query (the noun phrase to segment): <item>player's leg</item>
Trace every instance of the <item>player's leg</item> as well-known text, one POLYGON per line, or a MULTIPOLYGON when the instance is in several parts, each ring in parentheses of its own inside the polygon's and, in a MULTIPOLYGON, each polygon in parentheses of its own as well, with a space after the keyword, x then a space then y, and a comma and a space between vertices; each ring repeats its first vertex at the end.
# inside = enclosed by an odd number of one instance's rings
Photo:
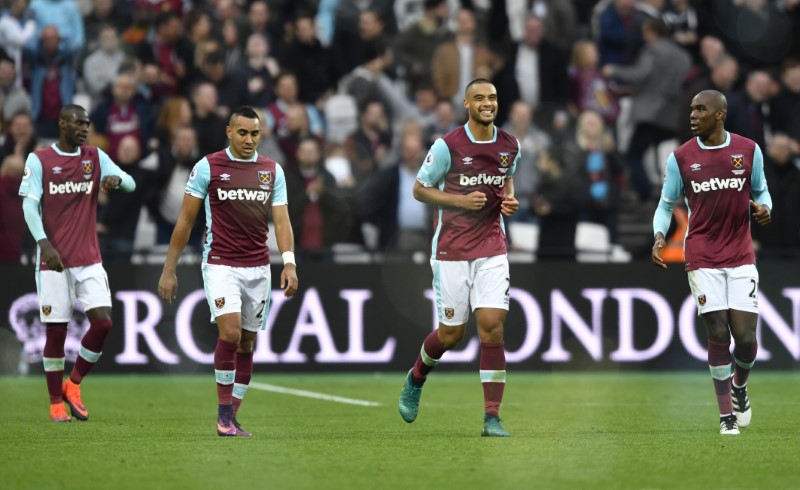
POLYGON ((757 294, 759 278, 755 265, 746 265, 731 269, 729 273, 728 291, 730 308, 729 312, 731 333, 734 339, 734 374, 732 382, 732 393, 733 407, 740 427, 747 427, 750 423, 752 413, 747 388, 748 377, 756 359, 758 345, 756 332, 758 320, 757 294))
POLYGON ((707 333, 708 343, 707 359, 717 399, 720 417, 720 433, 724 435, 735 435, 739 433, 732 405, 731 394, 731 385, 732 365, 730 351, 730 335, 727 299, 727 275, 724 269, 701 269, 688 272, 689 284, 697 305, 698 311, 707 333))
POLYGON ((40 310, 40 320, 46 328, 46 338, 43 353, 43 364, 50 401, 50 417, 53 422, 71 422, 72 418, 68 414, 64 405, 62 385, 65 363, 65 344, 67 333, 67 326, 72 314, 72 300, 67 279, 67 272, 60 273, 53 271, 40 271, 36 276, 37 288, 40 310))
POLYGON ((478 261, 470 297, 470 301, 474 308, 481 343, 480 366, 480 377, 483 389, 485 408, 483 436, 505 436, 509 435, 500 422, 499 411, 503 396, 506 380, 506 365, 504 347, 504 327, 509 303, 510 281, 508 262, 506 256, 496 256, 478 261))
POLYGON ((72 268, 70 272, 74 275, 73 283, 76 296, 83 306, 90 324, 89 328, 82 338, 78 356, 69 377, 64 383, 63 387, 64 397, 70 408, 73 415, 80 420, 88 420, 89 413, 82 400, 80 385, 83 379, 101 356, 105 341, 112 326, 111 309, 111 296, 106 272, 100 264, 96 264, 89 266, 72 268))
POLYGON ((202 269, 206 295, 212 314, 212 319, 216 322, 218 331, 218 339, 214 354, 214 366, 218 400, 217 434, 221 436, 236 436, 236 429, 232 422, 233 418, 233 408, 232 397, 236 368, 236 355, 242 335, 240 286, 236 274, 236 268, 206 264, 202 269))
POLYGON ((438 328, 426 336, 414 365, 407 375, 398 402, 398 408, 403 419, 410 424, 418 415, 421 391, 429 373, 435 368, 444 353, 455 346, 463 338, 469 313, 467 300, 469 292, 468 277, 469 264, 465 261, 444 261, 432 260, 433 278, 433 286, 439 323, 438 328))

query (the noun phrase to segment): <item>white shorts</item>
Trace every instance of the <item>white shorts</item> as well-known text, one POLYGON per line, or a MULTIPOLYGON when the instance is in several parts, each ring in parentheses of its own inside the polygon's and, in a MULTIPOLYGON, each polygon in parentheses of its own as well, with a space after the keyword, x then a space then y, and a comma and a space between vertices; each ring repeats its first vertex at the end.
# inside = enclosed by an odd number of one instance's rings
POLYGON ((36 277, 37 290, 40 308, 40 318, 43 323, 67 323, 71 321, 73 316, 73 306, 76 299, 81 303, 85 311, 100 307, 112 307, 110 290, 107 275, 101 263, 89 265, 67 268, 62 272, 47 270, 37 272, 36 277))
POLYGON ((433 271, 433 286, 439 323, 450 326, 458 326, 467 323, 470 311, 479 308, 494 308, 508 310, 510 282, 509 266, 506 254, 492 257, 461 261, 444 261, 432 259, 431 264, 433 271))
POLYGON ((211 321, 215 322, 218 316, 231 313, 241 313, 242 329, 255 332, 265 328, 269 311, 271 290, 271 271, 268 265, 253 267, 232 267, 223 265, 203 264, 202 271, 206 296, 211 312, 211 321))
POLYGON ((737 267, 715 269, 703 268, 687 272, 690 287, 698 308, 698 315, 709 312, 729 309, 754 313, 758 313, 758 303, 757 299, 759 275, 754 263, 737 267))

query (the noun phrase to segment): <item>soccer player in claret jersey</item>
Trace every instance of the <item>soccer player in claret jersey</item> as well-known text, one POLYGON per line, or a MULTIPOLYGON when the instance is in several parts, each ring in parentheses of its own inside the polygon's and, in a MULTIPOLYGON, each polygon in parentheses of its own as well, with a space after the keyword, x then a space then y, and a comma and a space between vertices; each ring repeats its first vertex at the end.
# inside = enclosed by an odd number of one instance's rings
POLYGON ((90 123, 87 111, 78 105, 66 105, 59 113, 59 142, 28 155, 19 194, 23 197, 23 211, 28 226, 38 245, 36 276, 41 322, 46 325, 46 339, 43 356, 44 369, 50 400, 50 415, 53 422, 68 422, 72 421, 63 404, 66 400, 73 416, 79 420, 88 421, 89 413, 81 398, 81 381, 100 357, 104 343, 111 326, 111 297, 107 275, 103 267, 96 231, 97 200, 100 189, 108 192, 118 188, 131 193, 135 188, 135 181, 124 172, 100 149, 86 145, 90 123), (62 382, 65 363, 65 344, 68 323, 72 317, 74 297, 80 301, 90 322, 90 327, 82 339, 79 355, 68 379, 62 382))
POLYGON ((662 194, 653 222, 655 239, 651 255, 652 260, 658 267, 667 268, 661 257, 675 202, 683 195, 689 210, 689 222, 684 246, 685 262, 690 288, 708 335, 708 360, 720 413, 720 435, 739 435, 739 428, 750 424, 752 414, 747 391, 747 380, 757 354, 756 330, 758 319, 757 293, 759 281, 750 231, 751 210, 756 224, 763 225, 770 223, 772 203, 765 178, 762 151, 754 141, 724 130, 727 107, 725 95, 713 90, 699 92, 693 99, 690 108, 690 124, 694 137, 672 153, 667 160, 662 194), (734 341, 733 364, 730 351, 731 335, 734 341))
POLYGON ((219 336, 214 356, 214 364, 219 405, 216 432, 221 436, 251 436, 239 424, 236 417, 253 372, 253 350, 257 332, 265 327, 269 312, 271 285, 267 239, 270 211, 275 224, 276 239, 284 262, 280 283, 287 297, 294 295, 298 287, 293 247, 293 234, 288 213, 286 187, 283 170, 277 162, 257 153, 261 130, 261 119, 252 107, 244 106, 233 110, 226 131, 231 144, 228 148, 208 155, 199 161, 190 174, 179 218, 175 226, 158 288, 160 297, 170 302, 175 299, 177 291, 176 265, 189 237, 200 207, 204 205, 206 212, 206 233, 202 265, 203 278, 212 321, 216 322, 219 336))
POLYGON ((419 171, 413 191, 414 197, 420 201, 436 205, 431 262, 439 327, 425 338, 419 356, 406 378, 398 403, 400 413, 405 422, 413 422, 418 414, 421 391, 428 374, 438 363, 445 352, 456 345, 464 336, 470 311, 474 312, 481 342, 480 365, 480 379, 483 387, 485 407, 483 436, 509 436, 498 416, 506 379, 503 330, 509 304, 510 281, 503 216, 509 216, 518 210, 518 202, 515 198, 512 176, 521 153, 517 139, 494 125, 498 107, 496 87, 487 79, 475 79, 466 86, 464 105, 469 117, 467 124, 453 130, 434 142, 419 171))

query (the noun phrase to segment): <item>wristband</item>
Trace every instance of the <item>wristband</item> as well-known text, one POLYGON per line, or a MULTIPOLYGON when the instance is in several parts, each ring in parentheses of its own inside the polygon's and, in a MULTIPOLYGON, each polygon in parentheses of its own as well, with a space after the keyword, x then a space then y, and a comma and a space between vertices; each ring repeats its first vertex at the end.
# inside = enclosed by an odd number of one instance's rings
POLYGON ((296 266, 295 257, 295 255, 293 251, 282 252, 282 257, 284 265, 291 264, 296 266))

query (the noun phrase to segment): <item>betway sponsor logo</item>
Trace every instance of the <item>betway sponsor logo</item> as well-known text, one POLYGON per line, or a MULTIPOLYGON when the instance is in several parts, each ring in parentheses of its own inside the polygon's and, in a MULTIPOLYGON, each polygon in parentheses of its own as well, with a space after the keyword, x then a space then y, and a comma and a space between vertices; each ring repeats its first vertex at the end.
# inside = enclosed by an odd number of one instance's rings
POLYGON ((497 186, 503 188, 506 175, 499 175, 497 176, 485 174, 480 174, 472 176, 468 176, 460 174, 459 184, 463 186, 473 186, 485 184, 497 186))
POLYGON ((229 200, 236 200, 257 201, 266 205, 272 192, 261 190, 239 189, 222 189, 218 188, 217 191, 218 198, 220 201, 229 200))
POLYGON ((51 195, 58 194, 67 194, 80 193, 91 194, 94 182, 92 180, 87 182, 68 182, 61 184, 56 184, 52 182, 49 182, 49 192, 51 195))
POLYGON ((713 190, 731 189, 741 191, 746 183, 746 178, 713 178, 707 181, 699 182, 691 181, 692 190, 696 193, 705 192, 713 190))

